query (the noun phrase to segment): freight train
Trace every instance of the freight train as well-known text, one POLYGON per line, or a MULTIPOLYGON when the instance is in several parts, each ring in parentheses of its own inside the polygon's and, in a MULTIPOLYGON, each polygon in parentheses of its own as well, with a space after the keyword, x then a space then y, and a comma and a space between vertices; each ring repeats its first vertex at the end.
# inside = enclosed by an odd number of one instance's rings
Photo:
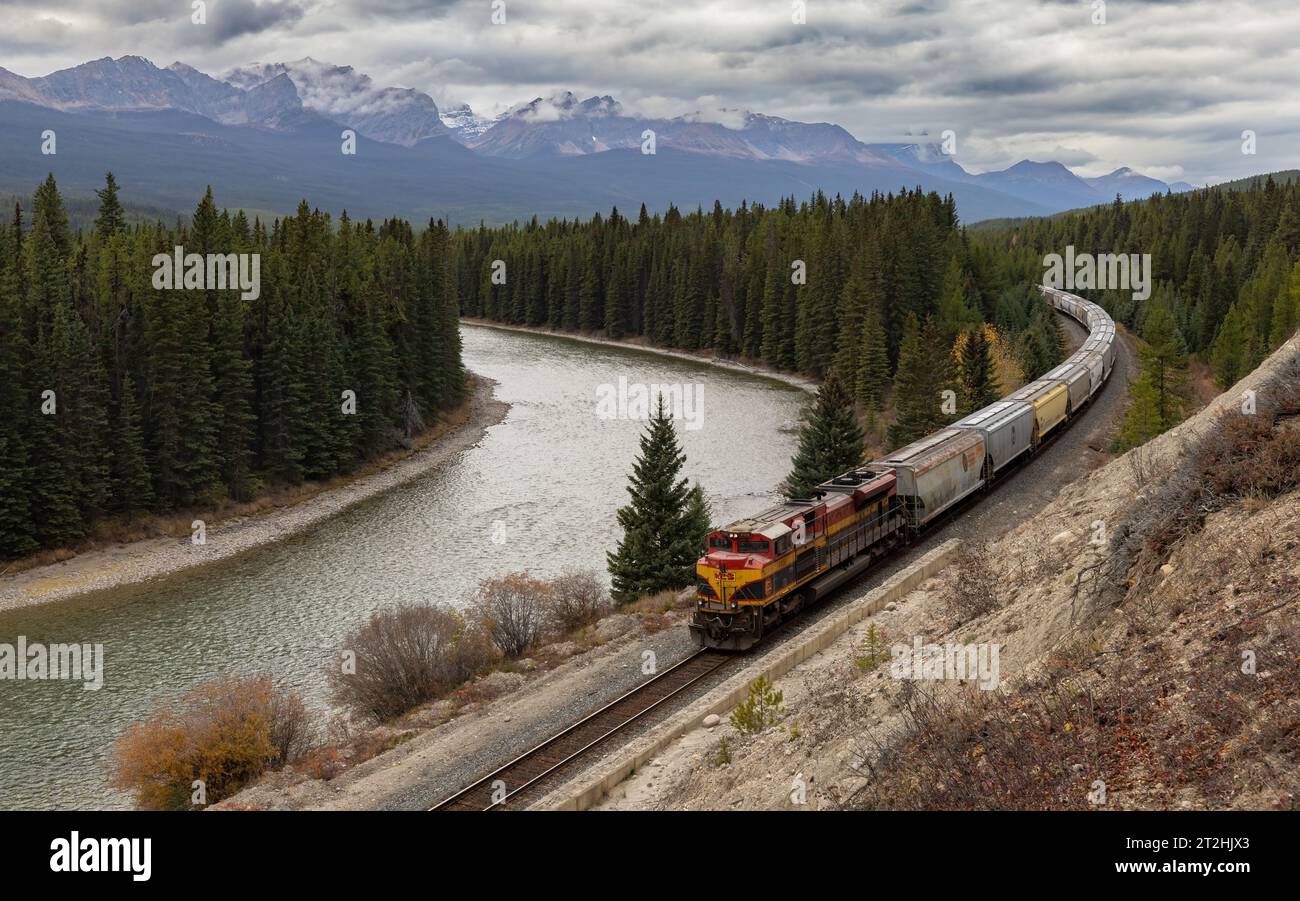
POLYGON ((1004 470, 1025 460, 1086 407, 1107 382, 1116 358, 1115 324, 1100 306, 1077 296, 1043 286, 1044 300, 1088 329, 1088 340, 1068 360, 1010 395, 876 461, 855 468, 817 486, 808 498, 794 499, 709 533, 705 554, 696 562, 697 601, 690 628, 698 644, 718 649, 745 650, 759 642, 770 630, 866 570, 877 560, 923 533, 937 518, 974 493, 992 484, 1004 470))

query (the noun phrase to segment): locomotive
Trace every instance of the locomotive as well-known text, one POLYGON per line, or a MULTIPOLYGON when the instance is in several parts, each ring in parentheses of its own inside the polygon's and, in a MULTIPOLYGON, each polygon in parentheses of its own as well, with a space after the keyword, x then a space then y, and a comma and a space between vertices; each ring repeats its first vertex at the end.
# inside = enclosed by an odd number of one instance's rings
POLYGON ((939 516, 992 482, 1009 466, 1023 461, 1085 408, 1107 382, 1115 361, 1115 325, 1101 307, 1073 294, 1042 285, 1043 300, 1089 329, 1088 338, 1079 350, 1059 366, 1010 395, 878 460, 848 471, 815 487, 808 498, 793 499, 710 532, 705 553, 696 563, 696 606, 689 626, 698 645, 721 649, 748 650, 777 626, 868 569, 873 563, 923 533, 939 516))

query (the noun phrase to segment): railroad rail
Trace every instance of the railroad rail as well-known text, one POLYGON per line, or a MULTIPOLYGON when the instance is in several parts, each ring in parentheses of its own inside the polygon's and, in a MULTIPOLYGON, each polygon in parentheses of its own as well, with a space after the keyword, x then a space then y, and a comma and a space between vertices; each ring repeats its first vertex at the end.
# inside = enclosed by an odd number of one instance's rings
POLYGON ((488 810, 504 808, 511 799, 555 772, 696 683, 736 657, 732 654, 710 649, 702 649, 665 670, 457 793, 433 806, 430 810, 488 810))

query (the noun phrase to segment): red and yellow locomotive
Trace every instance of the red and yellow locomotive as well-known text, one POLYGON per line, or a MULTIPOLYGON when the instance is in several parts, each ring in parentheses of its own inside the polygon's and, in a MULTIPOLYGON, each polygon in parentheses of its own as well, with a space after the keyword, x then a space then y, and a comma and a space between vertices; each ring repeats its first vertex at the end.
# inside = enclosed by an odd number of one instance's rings
POLYGON ((895 473, 864 466, 819 485, 809 500, 793 500, 710 533, 706 553, 697 563, 697 605, 690 627, 699 642, 710 647, 741 650, 751 647, 776 625, 862 571, 900 540, 905 519, 896 499, 895 473))

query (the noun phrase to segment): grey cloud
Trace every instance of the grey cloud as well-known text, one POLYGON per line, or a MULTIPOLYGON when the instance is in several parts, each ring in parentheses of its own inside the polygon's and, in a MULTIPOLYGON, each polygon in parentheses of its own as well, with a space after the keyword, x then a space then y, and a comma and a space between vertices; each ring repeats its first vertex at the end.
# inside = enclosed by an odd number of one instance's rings
POLYGON ((135 53, 163 62, 178 58, 212 73, 250 62, 313 57, 369 73, 377 84, 411 87, 488 112, 559 89, 616 96, 631 108, 644 97, 661 110, 693 111, 700 97, 790 118, 839 123, 864 141, 892 141, 910 129, 954 129, 965 138, 958 161, 986 168, 1077 147, 1076 165, 1186 166, 1188 176, 1236 168, 1231 174, 1293 166, 1300 106, 1294 87, 1293 35, 1300 29, 1300 10, 1293 0, 1257 0, 1248 7, 1212 0, 1117 0, 1108 4, 1108 24, 1094 27, 1088 0, 984 0, 980 3, 913 0, 811 0, 807 26, 790 24, 787 1, 719 0, 698 4, 651 0, 507 0, 507 25, 492 26, 490 0, 209 0, 209 29, 188 26, 188 0, 0 0, 7 26, 0 42, 6 67, 30 76, 102 56, 135 53), (1255 159, 1229 155, 1244 126, 1269 136, 1255 159))

